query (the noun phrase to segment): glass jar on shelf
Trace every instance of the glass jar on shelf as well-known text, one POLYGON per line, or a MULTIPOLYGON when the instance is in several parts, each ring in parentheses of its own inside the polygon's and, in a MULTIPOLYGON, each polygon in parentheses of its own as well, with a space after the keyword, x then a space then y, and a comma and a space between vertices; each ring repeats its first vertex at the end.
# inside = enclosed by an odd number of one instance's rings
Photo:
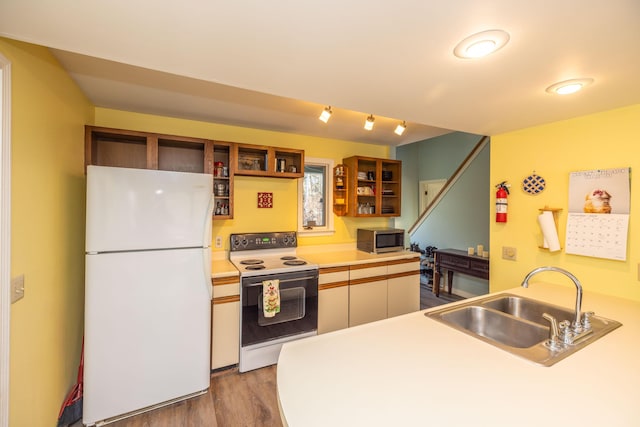
POLYGON ((214 163, 214 176, 217 177, 223 177, 224 175, 224 163, 220 161, 218 161, 214 163))

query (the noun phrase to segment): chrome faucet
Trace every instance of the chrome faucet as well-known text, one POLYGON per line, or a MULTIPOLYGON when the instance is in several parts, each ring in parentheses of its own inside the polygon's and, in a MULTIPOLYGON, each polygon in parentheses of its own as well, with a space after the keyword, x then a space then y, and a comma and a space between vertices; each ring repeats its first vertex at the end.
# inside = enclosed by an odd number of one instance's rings
POLYGON ((583 332, 583 325, 581 319, 582 288, 581 284, 575 276, 566 270, 557 267, 549 266, 543 266, 535 269, 528 273, 522 282, 521 286, 528 288, 530 278, 538 273, 545 271, 553 271, 561 273, 565 275, 571 279, 576 287, 577 291, 576 293, 575 314, 575 318, 572 326, 575 333, 583 332))

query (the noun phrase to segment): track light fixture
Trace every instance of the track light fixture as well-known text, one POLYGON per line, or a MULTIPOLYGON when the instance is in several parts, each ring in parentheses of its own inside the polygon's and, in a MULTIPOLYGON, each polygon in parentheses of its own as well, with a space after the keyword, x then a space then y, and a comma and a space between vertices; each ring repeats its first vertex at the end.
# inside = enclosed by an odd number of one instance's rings
POLYGON ((406 129, 406 123, 404 120, 402 123, 398 124, 394 132, 395 134, 399 135, 399 136, 403 134, 403 133, 406 129))
POLYGON ((366 120, 364 125, 364 129, 369 131, 373 129, 375 119, 373 115, 369 115, 366 120))
POLYGON ((325 123, 327 123, 330 118, 332 114, 331 106, 329 106, 324 109, 318 119, 325 123))
MULTIPOLYGON (((326 124, 331 117, 333 112, 332 111, 331 106, 326 106, 320 114, 319 119, 326 124)), ((371 113, 368 117, 367 115, 364 125, 364 130, 370 131, 374 128, 375 118, 371 113)), ((406 129, 406 121, 403 121, 397 125, 394 131, 394 133, 400 136, 403 134, 406 129)))

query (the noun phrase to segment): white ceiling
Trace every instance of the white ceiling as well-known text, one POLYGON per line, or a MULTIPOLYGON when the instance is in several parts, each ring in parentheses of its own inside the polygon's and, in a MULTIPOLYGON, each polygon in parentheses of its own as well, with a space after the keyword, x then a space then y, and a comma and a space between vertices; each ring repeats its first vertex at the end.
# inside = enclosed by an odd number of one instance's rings
POLYGON ((440 135, 451 130, 490 135, 639 103, 640 95, 640 0, 449 0, 445 1, 407 0, 325 0, 321 2, 273 0, 182 0, 92 0, 1 0, 0 5, 0 35, 49 47, 96 106, 370 143, 398 145, 440 135), (499 28, 510 33, 510 42, 498 52, 479 60, 458 59, 451 51, 459 41, 475 32, 499 28), (545 88, 560 80, 590 77, 596 82, 573 96, 558 97, 545 92, 545 88), (327 125, 316 119, 325 105, 331 105, 335 113, 327 125), (396 123, 406 119, 408 128, 402 138, 392 133, 396 123), (373 132, 361 128, 368 113, 377 117, 373 132))

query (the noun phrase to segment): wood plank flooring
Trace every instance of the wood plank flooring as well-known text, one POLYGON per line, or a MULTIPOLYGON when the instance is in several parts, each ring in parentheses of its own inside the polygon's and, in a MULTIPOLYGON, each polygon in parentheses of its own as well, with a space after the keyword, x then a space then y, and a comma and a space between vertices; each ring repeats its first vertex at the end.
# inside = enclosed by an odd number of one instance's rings
MULTIPOLYGON (((212 374, 210 389, 208 393, 194 398, 109 424, 114 427, 281 427, 282 423, 280 417, 277 400, 276 379, 276 365, 244 373, 239 373, 236 367, 212 374)), ((72 427, 80 427, 83 425, 79 422, 72 427)))
POLYGON ((216 418, 219 427, 236 426, 253 426, 276 427, 282 426, 278 405, 277 397, 276 376, 277 368, 275 365, 244 373, 238 373, 237 368, 226 371, 220 375, 213 378, 211 390, 213 394, 216 418))
POLYGON ((420 286, 420 310, 434 307, 452 302, 458 301, 465 298, 454 294, 449 295, 446 290, 441 290, 439 298, 435 296, 432 291, 432 283, 431 285, 425 275, 421 275, 420 286))

